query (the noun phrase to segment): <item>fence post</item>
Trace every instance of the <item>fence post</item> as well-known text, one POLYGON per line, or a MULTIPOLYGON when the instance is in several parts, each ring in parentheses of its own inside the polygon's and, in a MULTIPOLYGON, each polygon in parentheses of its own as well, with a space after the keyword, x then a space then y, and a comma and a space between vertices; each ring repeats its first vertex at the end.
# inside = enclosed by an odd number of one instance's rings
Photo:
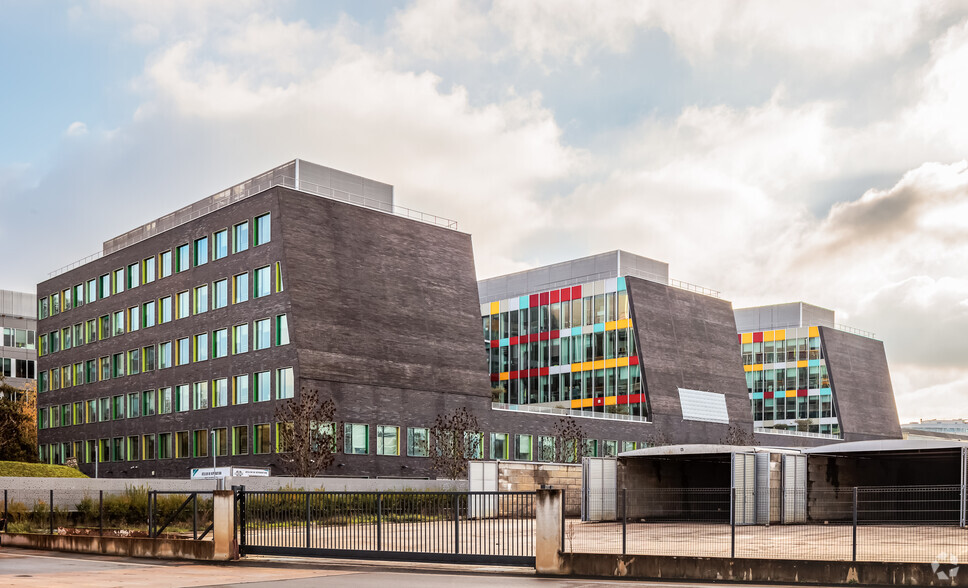
POLYGON ((305 539, 306 543, 306 547, 308 550, 311 546, 311 533, 310 529, 311 519, 311 492, 305 492, 306 504, 306 534, 305 539))
POLYGON ((565 493, 566 491, 563 487, 561 490, 561 502, 562 506, 561 511, 561 553, 565 552, 566 521, 566 508, 565 493))
POLYGON ((852 540, 852 561, 857 562, 857 535, 858 513, 858 487, 853 487, 853 517, 852 540))
POLYGON ((99 536, 103 536, 104 521, 103 502, 103 490, 99 490, 99 536))
POLYGON ((246 510, 245 487, 244 485, 240 485, 238 495, 238 506, 237 506, 239 515, 238 520, 239 535, 238 539, 239 545, 239 555, 244 557, 246 546, 246 510))
POLYGON ((6 531, 6 526, 9 520, 8 507, 8 491, 6 488, 4 491, 4 509, 3 528, 2 530, 6 531))
POLYGON ((148 510, 148 534, 149 538, 154 538, 154 501, 156 496, 155 491, 149 491, 148 510))
POLYGON ((377 550, 382 552, 382 492, 377 492, 377 550))
POLYGON ((623 488, 621 496, 622 496, 622 555, 627 555, 627 488, 623 488))
POLYGON ((540 574, 557 575, 568 574, 568 568, 564 554, 559 548, 562 543, 560 522, 563 518, 564 509, 561 490, 553 489, 539 489, 534 494, 535 514, 534 541, 535 559, 535 571, 540 574))
POLYGON ((731 543, 730 558, 733 559, 735 558, 735 508, 735 496, 736 488, 730 488, 730 515, 731 537, 731 543))
POLYGON ((460 554, 460 533, 459 522, 460 518, 459 507, 459 494, 455 492, 453 495, 454 523, 454 554, 460 554))
POLYGON ((54 535, 54 493, 52 488, 49 492, 50 503, 49 506, 49 534, 54 535))
POLYGON ((197 492, 192 493, 193 511, 193 539, 196 540, 198 539, 197 528, 198 501, 197 492))

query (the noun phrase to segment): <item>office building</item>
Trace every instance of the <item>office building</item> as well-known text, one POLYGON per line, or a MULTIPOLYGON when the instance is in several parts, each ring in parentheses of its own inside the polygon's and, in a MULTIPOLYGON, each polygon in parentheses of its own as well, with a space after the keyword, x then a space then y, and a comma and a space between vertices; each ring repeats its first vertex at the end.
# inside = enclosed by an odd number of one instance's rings
POLYGON ((19 389, 35 384, 37 355, 36 350, 37 307, 35 294, 29 293, 0 290, 0 374, 7 384, 19 389))

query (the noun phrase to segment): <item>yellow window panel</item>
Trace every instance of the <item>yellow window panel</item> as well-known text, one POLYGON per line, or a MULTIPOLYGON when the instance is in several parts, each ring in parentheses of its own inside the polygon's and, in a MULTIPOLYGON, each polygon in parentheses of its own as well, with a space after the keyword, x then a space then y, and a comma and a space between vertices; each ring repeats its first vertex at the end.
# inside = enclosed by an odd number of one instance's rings
POLYGON ((774 341, 774 332, 772 331, 765 331, 763 334, 763 338, 764 342, 770 342, 774 341))
POLYGON ((629 325, 629 320, 627 319, 623 319, 618 321, 617 322, 617 328, 619 329, 623 329, 628 327, 629 325))
POLYGON ((809 327, 809 337, 819 337, 819 328, 817 327, 809 327))
POLYGON ((776 330, 775 333, 775 340, 779 341, 780 340, 785 340, 785 330, 776 330))
POLYGON ((617 321, 610 321, 605 323, 605 329, 606 331, 611 330, 615 330, 617 327, 617 321))
POLYGON ((582 364, 580 363, 573 363, 575 364, 571 364, 571 371, 574 372, 581 372, 582 368, 582 364))
POLYGON ((751 372, 753 366, 751 365, 744 365, 744 371, 747 372, 751 372))
POLYGON ((629 359, 628 357, 624 357, 622 358, 618 358, 616 361, 616 367, 625 367, 629 365, 629 359))
POLYGON ((581 408, 581 401, 580 399, 576 399, 571 401, 571 407, 572 409, 576 409, 581 408))
POLYGON ((598 360, 594 362, 593 363, 593 369, 598 370, 604 369, 604 360, 598 360))
POLYGON ((490 303, 490 314, 497 314, 500 312, 499 303, 500 302, 496 301, 490 303))
POLYGON ((609 397, 604 398, 603 404, 607 406, 608 405, 616 405, 617 403, 617 397, 613 396, 609 397))
POLYGON ((740 336, 742 337, 741 342, 744 344, 753 342, 753 334, 751 333, 744 333, 740 336))
POLYGON ((617 360, 613 358, 614 359, 609 359, 605 360, 605 369, 613 368, 616 367, 616 362, 617 360))
POLYGON ((509 380, 509 372, 504 372, 500 373, 500 380, 503 381, 509 380))
POLYGON ((796 397, 797 391, 795 390, 787 390, 786 393, 786 397, 789 398, 793 397, 794 398, 796 397))
POLYGON ((804 368, 808 367, 808 361, 806 360, 802 360, 797 362, 797 367, 800 368, 804 368))
POLYGON ((754 364, 752 367, 752 371, 762 371, 763 369, 763 364, 754 364))

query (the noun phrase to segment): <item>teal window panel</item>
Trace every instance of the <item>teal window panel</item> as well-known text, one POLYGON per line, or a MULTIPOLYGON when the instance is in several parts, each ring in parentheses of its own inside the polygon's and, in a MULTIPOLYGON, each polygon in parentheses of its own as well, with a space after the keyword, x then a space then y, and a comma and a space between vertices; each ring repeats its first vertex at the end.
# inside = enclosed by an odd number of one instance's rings
POLYGON ((508 338, 504 338, 500 339, 499 344, 501 346, 509 346, 510 344, 510 339, 508 338))
POLYGON ((821 394, 832 394, 832 389, 830 388, 823 388, 819 390, 821 394))
POLYGON ((808 366, 811 367, 816 367, 820 365, 821 360, 817 359, 813 360, 809 360, 808 362, 808 366))
POLYGON ((519 297, 519 307, 520 309, 524 309, 529 307, 529 297, 527 296, 523 296, 519 297))
POLYGON ((622 291, 626 290, 626 284, 625 277, 618 277, 617 282, 617 287, 618 291, 622 291))
POLYGON ((571 335, 573 336, 582 334, 582 329, 579 325, 579 327, 572 327, 571 331, 571 335))
POLYGON ((760 392, 754 392, 752 396, 752 399, 756 400, 757 399, 763 399, 764 395, 764 393, 760 392))
POLYGON ((605 324, 603 323, 599 323, 594 325, 594 332, 597 333, 601 333, 605 331, 605 324))

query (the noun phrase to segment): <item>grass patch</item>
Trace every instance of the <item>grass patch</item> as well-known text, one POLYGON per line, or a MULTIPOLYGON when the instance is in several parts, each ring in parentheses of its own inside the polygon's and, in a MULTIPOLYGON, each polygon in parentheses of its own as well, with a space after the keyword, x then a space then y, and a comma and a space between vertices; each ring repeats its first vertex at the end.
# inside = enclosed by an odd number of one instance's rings
POLYGON ((0 461, 0 477, 45 477, 68 478, 87 478, 88 476, 73 468, 57 465, 27 463, 23 462, 0 461))

